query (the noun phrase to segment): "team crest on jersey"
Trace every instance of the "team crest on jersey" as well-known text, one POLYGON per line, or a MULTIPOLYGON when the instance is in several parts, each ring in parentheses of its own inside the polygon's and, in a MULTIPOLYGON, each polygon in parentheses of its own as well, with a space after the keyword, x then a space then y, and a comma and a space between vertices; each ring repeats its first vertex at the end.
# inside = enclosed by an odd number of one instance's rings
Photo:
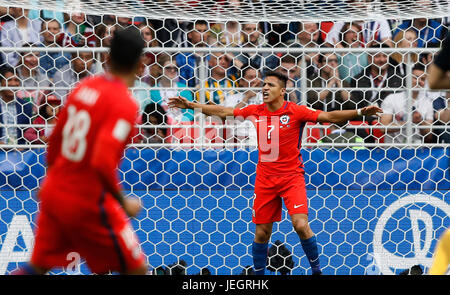
POLYGON ((280 117, 280 123, 286 125, 284 124, 288 124, 290 120, 290 117, 288 115, 284 115, 280 117))

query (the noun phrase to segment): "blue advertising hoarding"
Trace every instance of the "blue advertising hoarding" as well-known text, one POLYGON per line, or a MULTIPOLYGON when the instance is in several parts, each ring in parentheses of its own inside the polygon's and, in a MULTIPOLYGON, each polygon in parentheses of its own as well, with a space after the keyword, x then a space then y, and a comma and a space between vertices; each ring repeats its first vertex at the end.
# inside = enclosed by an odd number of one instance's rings
MULTIPOLYGON (((439 236, 450 224, 450 174, 449 170, 450 148, 420 149, 392 149, 302 149, 302 156, 305 163, 305 178, 307 185, 311 227, 317 236, 321 262, 325 274, 396 274, 416 264, 426 267, 430 265, 432 252, 439 236)), ((251 210, 256 163, 258 158, 257 151, 239 150, 216 150, 128 149, 119 171, 125 191, 140 197, 145 208, 133 223, 150 266, 170 265, 181 259, 187 263, 187 274, 195 274, 206 266, 215 274, 239 274, 247 265, 252 265, 251 248, 254 226, 251 222, 251 210)), ((41 149, 0 153, 0 273, 5 273, 15 268, 18 262, 26 260, 32 247, 34 224, 38 207, 35 194, 45 174, 45 153, 41 149)), ((279 239, 294 255, 295 267, 292 274, 309 274, 310 270, 296 234, 292 228, 289 217, 284 209, 283 220, 275 225, 271 243, 279 239)), ((87 272, 86 266, 77 271, 87 272)))

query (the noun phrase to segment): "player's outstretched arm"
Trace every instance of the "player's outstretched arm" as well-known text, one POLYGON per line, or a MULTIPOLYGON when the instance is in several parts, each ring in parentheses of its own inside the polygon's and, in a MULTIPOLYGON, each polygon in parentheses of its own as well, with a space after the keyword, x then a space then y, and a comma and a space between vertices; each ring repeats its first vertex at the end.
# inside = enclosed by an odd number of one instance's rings
POLYGON ((204 114, 210 116, 217 116, 223 119, 233 116, 233 108, 216 105, 202 104, 190 101, 180 96, 177 97, 169 98, 168 106, 171 108, 178 107, 176 108, 187 109, 200 110, 204 114))
POLYGON ((356 118, 360 116, 374 116, 380 117, 380 114, 383 112, 382 109, 377 106, 370 106, 355 110, 339 110, 328 112, 321 112, 319 115, 317 120, 322 123, 340 123, 348 121, 356 118))

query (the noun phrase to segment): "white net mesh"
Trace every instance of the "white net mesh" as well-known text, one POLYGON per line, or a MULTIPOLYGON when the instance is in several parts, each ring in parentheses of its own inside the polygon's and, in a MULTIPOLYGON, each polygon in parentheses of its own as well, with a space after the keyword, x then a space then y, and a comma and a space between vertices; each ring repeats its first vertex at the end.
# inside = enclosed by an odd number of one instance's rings
MULTIPOLYGON (((444 0, 408 0, 404 1, 360 0, 299 0, 295 1, 285 0, 233 0, 229 1, 195 0, 166 0, 162 1, 128 0, 99 1, 95 0, 62 0, 58 1, 46 0, 16 0, 15 5, 32 9, 52 8, 57 11, 70 12, 88 12, 94 15, 108 14, 129 17, 141 16, 156 19, 164 19, 169 18, 187 20, 203 19, 208 20, 216 20, 277 21, 282 22, 304 20, 318 21, 329 20, 333 21, 340 20, 382 18, 389 19, 399 19, 423 17, 447 17, 449 13, 449 2, 444 0)), ((8 1, 0 1, 0 4, 11 5, 8 1)))
MULTIPOLYGON (((165 267, 193 275, 207 269, 214 274, 244 274, 252 264, 251 249, 254 227, 251 221, 251 208, 257 159, 256 132, 251 124, 232 121, 222 122, 191 111, 168 109, 167 98, 179 95, 191 100, 233 107, 262 102, 261 91, 262 80, 267 70, 279 71, 289 76, 287 100, 328 111, 378 104, 385 111, 381 118, 362 117, 345 125, 311 124, 306 126, 302 139, 302 156, 305 164, 311 226, 318 238, 321 263, 326 274, 361 274, 398 273, 416 264, 428 268, 437 237, 449 226, 449 144, 450 97, 446 91, 429 91, 427 84, 428 69, 447 31, 449 1, 106 1, 67 1, 35 1, 0 2, 1 81, 0 97, 0 273, 9 272, 28 259, 32 247, 34 224, 38 204, 34 197, 45 174, 45 147, 59 107, 64 104, 68 92, 81 78, 106 71, 105 59, 110 37, 117 28, 133 25, 139 27, 148 46, 133 92, 140 105, 139 134, 125 154, 120 169, 121 181, 126 191, 142 199, 145 209, 133 223, 150 266, 158 273, 166 273, 165 267), (180 269, 177 265, 180 260, 186 261, 180 269)), ((283 210, 283 221, 274 226, 271 269, 283 274, 286 267, 294 274, 309 273, 309 266, 287 215, 283 210), (277 259, 273 249, 284 246, 293 254, 292 259, 277 259)), ((87 273, 86 264, 81 269, 68 267, 66 273, 87 273)))

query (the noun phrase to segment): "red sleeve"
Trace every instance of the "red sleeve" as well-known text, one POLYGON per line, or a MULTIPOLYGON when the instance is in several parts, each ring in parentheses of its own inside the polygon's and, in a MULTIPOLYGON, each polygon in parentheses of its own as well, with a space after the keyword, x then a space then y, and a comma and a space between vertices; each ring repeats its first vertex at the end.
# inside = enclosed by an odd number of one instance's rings
POLYGON ((131 139, 135 132, 134 128, 137 114, 137 108, 131 106, 125 109, 123 105, 120 105, 120 109, 117 107, 110 112, 99 132, 94 145, 91 160, 91 166, 98 172, 106 190, 112 192, 116 192, 120 190, 118 177, 116 169, 122 157, 126 145, 131 139))
POLYGON ((313 109, 304 105, 294 105, 295 107, 295 113, 300 121, 311 122, 317 122, 317 119, 319 115, 322 111, 313 109))
POLYGON ((235 117, 240 117, 244 119, 246 119, 251 116, 256 115, 255 111, 258 106, 259 105, 248 105, 248 106, 241 108, 235 108, 233 111, 234 118, 235 117))

